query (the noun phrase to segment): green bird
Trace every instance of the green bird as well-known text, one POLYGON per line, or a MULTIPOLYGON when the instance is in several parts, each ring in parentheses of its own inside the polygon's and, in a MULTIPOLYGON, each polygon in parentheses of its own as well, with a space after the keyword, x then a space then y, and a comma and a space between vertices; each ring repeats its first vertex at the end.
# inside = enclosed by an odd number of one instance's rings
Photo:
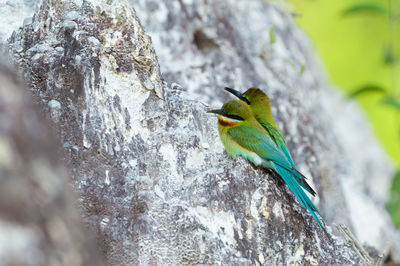
POLYGON ((225 87, 224 89, 238 97, 241 100, 248 104, 250 108, 252 113, 256 119, 264 128, 280 150, 283 152, 286 158, 291 164, 293 169, 296 173, 296 178, 300 185, 307 191, 315 197, 316 193, 309 185, 306 181, 306 177, 303 176, 296 168, 292 158, 288 149, 283 135, 281 131, 277 125, 272 115, 271 110, 270 99, 263 91, 258 88, 250 88, 243 93, 240 92, 231 88, 225 87))
POLYGON ((230 100, 223 105, 221 109, 208 111, 219 115, 218 120, 218 129, 221 140, 228 154, 234 159, 238 156, 242 156, 256 165, 260 165, 273 170, 280 176, 289 187, 303 206, 308 210, 318 223, 321 228, 326 231, 317 215, 319 212, 307 195, 303 190, 299 180, 299 176, 303 177, 298 171, 292 162, 287 159, 287 155, 279 147, 274 140, 266 130, 261 123, 258 122, 252 112, 247 102, 243 100, 230 100))

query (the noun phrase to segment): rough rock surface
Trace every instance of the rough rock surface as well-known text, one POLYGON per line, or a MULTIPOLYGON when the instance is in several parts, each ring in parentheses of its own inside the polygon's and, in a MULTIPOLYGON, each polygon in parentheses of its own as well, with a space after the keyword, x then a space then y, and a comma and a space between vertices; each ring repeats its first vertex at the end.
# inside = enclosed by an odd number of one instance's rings
POLYGON ((11 35, 14 30, 16 30, 24 24, 29 24, 34 13, 38 8, 40 4, 40 1, 32 0, 6 0, 0 2, 0 26, 0 47, 4 44, 11 35))
POLYGON ((103 265, 93 243, 92 239, 83 227, 79 213, 75 205, 75 196, 69 183, 69 175, 59 158, 59 144, 55 141, 49 128, 38 114, 38 109, 16 79, 16 74, 0 62, 0 266, 15 265, 39 266, 44 265, 103 265))
MULTIPOLYGON (((85 221, 96 233, 97 240, 110 265, 197 264, 227 265, 280 264, 343 265, 360 264, 360 257, 338 237, 328 238, 282 183, 271 173, 254 167, 242 158, 234 161, 227 157, 217 136, 216 119, 204 112, 209 108, 198 99, 217 105, 225 97, 219 87, 231 84, 239 88, 255 85, 266 88, 276 100, 275 110, 300 169, 313 180, 321 199, 318 205, 329 224, 337 218, 357 229, 352 217, 347 217, 350 197, 343 188, 344 180, 366 165, 361 159, 354 162, 360 165, 343 164, 341 158, 351 154, 335 129, 336 122, 327 121, 333 112, 332 103, 324 104, 328 97, 338 100, 336 95, 321 88, 320 74, 307 51, 297 40, 303 41, 287 16, 266 3, 242 1, 218 1, 200 6, 204 1, 153 1, 133 2, 156 44, 167 81, 180 83, 183 87, 162 83, 158 62, 149 36, 145 34, 134 11, 126 0, 82 0, 68 1, 45 0, 31 22, 13 34, 9 41, 10 55, 29 83, 34 98, 41 106, 42 113, 52 120, 66 154, 65 159, 73 173, 73 184, 79 195, 85 221), (278 37, 274 45, 268 38, 269 26, 273 24, 278 37), (245 24, 254 26, 252 31, 240 32, 234 27, 245 24), (301 74, 301 64, 306 65, 306 71, 301 74), (243 17, 240 12, 254 12, 243 17), (272 18, 266 22, 265 14, 272 18)), ((378 156, 382 153, 373 143, 364 156, 370 166, 369 175, 390 175, 387 162, 378 156)), ((360 132, 351 120, 340 123, 360 132)), ((374 143, 371 137, 363 132, 359 137, 374 143)), ((374 202, 370 206, 387 216, 374 202)), ((366 126, 357 113, 354 120, 366 126)), ((359 199, 367 188, 362 185, 359 199)), ((380 199, 371 187, 373 197, 380 199)))
POLYGON ((272 5, 257 1, 233 0, 215 1, 167 0, 129 0, 138 14, 146 31, 152 38, 163 76, 168 83, 176 82, 187 89, 192 99, 202 101, 217 107, 232 97, 221 88, 228 86, 241 90, 254 86, 262 88, 271 96, 273 103, 272 109, 280 127, 283 131, 295 161, 303 173, 312 178, 319 195, 319 207, 328 224, 345 224, 351 228, 362 243, 374 246, 387 255, 392 250, 392 254, 400 264, 400 238, 392 223, 384 205, 390 187, 393 170, 393 166, 372 134, 370 128, 357 105, 343 98, 337 91, 331 88, 315 59, 307 39, 293 22, 291 17, 272 5))

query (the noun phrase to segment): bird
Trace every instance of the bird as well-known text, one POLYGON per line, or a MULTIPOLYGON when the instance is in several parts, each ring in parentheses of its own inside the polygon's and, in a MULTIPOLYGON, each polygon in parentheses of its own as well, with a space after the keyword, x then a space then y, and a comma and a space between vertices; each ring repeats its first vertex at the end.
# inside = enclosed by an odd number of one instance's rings
POLYGON ((233 99, 223 104, 222 108, 208 111, 210 113, 218 114, 218 129, 220 138, 228 155, 235 159, 240 155, 254 164, 274 170, 283 180, 294 194, 301 204, 304 207, 309 211, 322 229, 326 232, 326 230, 318 216, 319 212, 307 195, 303 189, 299 181, 299 173, 295 166, 287 157, 284 151, 282 151, 260 122, 258 122, 249 105, 244 99, 233 99))
POLYGON ((306 181, 306 177, 299 172, 295 166, 294 162, 288 149, 282 133, 275 121, 272 115, 271 108, 270 99, 261 89, 257 88, 250 88, 243 93, 240 92, 231 88, 225 87, 224 89, 231 93, 250 106, 251 111, 256 119, 264 128, 278 147, 284 154, 286 158, 291 164, 293 169, 296 173, 296 178, 300 185, 307 191, 315 197, 316 193, 306 181))

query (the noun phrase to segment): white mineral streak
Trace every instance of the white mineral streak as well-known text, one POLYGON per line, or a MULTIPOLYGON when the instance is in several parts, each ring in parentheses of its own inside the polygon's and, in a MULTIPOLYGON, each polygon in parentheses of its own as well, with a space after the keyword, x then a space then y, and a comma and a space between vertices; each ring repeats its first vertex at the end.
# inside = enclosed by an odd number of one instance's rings
POLYGON ((106 170, 105 173, 105 181, 104 181, 106 185, 110 185, 110 183, 109 170, 106 170))
POLYGON ((250 213, 252 218, 256 220, 256 222, 259 222, 259 217, 260 213, 257 207, 257 206, 263 197, 264 196, 261 191, 261 189, 257 189, 252 196, 251 202, 250 205, 250 213))
POLYGON ((263 197, 260 207, 260 214, 261 212, 263 216, 267 219, 269 218, 269 214, 267 204, 267 197, 263 197))
POLYGON ((279 217, 278 218, 283 220, 284 221, 285 221, 285 217, 283 213, 281 203, 279 202, 275 202, 274 206, 273 207, 272 212, 274 213, 275 217, 279 217))
POLYGON ((236 222, 232 213, 221 211, 216 212, 204 207, 197 207, 195 208, 191 208, 188 210, 188 214, 196 218, 202 225, 207 227, 207 228, 212 234, 220 236, 221 241, 229 245, 237 245, 236 241, 234 238, 234 226, 236 222))
POLYGON ((160 154, 169 165, 168 168, 171 172, 170 173, 170 177, 178 177, 177 182, 183 182, 183 178, 177 173, 177 154, 176 150, 173 146, 173 145, 169 143, 161 145, 160 150, 159 149, 160 154))
POLYGON ((53 99, 48 102, 48 106, 50 107, 50 113, 53 120, 58 121, 59 117, 61 114, 61 105, 59 101, 53 99))
POLYGON ((312 256, 305 256, 304 259, 305 260, 311 265, 313 266, 317 266, 318 265, 318 261, 312 256))
MULTIPOLYGON (((113 69, 115 69, 117 65, 112 56, 104 55, 101 56, 101 64, 100 71, 102 78, 108 83, 104 84, 103 83, 105 95, 103 97, 104 101, 111 97, 118 95, 121 101, 121 108, 127 108, 131 118, 131 125, 130 130, 123 126, 125 121, 121 116, 117 117, 119 124, 119 128, 124 131, 124 135, 127 142, 126 144, 131 141, 132 137, 138 134, 146 141, 149 137, 150 133, 147 128, 141 125, 141 116, 137 115, 141 113, 141 107, 148 97, 150 92, 148 91, 144 91, 140 84, 135 74, 131 74, 129 75, 116 73, 113 69)), ((112 123, 116 119, 115 114, 119 114, 119 112, 107 113, 111 116, 104 118, 106 119, 105 123, 112 123)), ((87 105, 96 108, 103 106, 98 104, 89 104, 87 105)))
POLYGON ((186 158, 186 166, 188 169, 193 168, 197 168, 203 165, 204 163, 204 153, 198 150, 193 149, 188 152, 188 158, 186 158))
POLYGON ((304 247, 302 243, 300 242, 297 246, 295 252, 289 259, 287 263, 289 265, 296 265, 298 261, 303 261, 303 257, 305 254, 304 247))
POLYGON ((108 217, 106 217, 102 219, 100 223, 100 226, 104 231, 107 225, 108 225, 110 221, 108 217))

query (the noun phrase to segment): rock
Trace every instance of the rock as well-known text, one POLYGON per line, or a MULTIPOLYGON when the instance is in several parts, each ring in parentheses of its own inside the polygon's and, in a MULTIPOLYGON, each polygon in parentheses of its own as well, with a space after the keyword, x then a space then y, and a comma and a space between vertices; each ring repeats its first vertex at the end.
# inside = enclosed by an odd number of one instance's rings
POLYGON ((40 1, 32 0, 5 0, 0 3, 0 14, 3 14, 0 18, 0 25, 2 26, 0 29, 0 48, 8 40, 6 39, 10 37, 11 33, 23 25, 31 23, 31 18, 36 10, 37 10, 40 4, 40 1))
POLYGON ((272 5, 261 1, 227 0, 223 1, 137 0, 130 0, 146 30, 152 38, 164 78, 169 83, 176 82, 188 90, 191 98, 218 107, 232 96, 224 91, 222 87, 229 86, 243 91, 252 86, 260 87, 271 96, 273 113, 278 120, 278 124, 284 133, 295 162, 302 172, 311 178, 319 194, 319 209, 329 225, 345 224, 351 228, 362 243, 377 247, 379 251, 387 254, 391 252, 399 264, 400 244, 399 234, 395 229, 384 205, 389 193, 394 166, 377 142, 359 107, 354 103, 346 99, 325 80, 325 74, 312 53, 312 48, 307 39, 293 22, 290 16, 272 5))
POLYGON ((15 72, 10 70, 4 63, 4 59, 0 59, 0 133, 0 265, 27 265, 31 266, 50 265, 103 265, 100 254, 96 250, 92 237, 83 226, 75 201, 76 200, 69 183, 69 174, 60 159, 60 153, 59 144, 55 141, 51 131, 38 113, 38 108, 33 103, 32 99, 28 97, 17 80, 15 72))
MULTIPOLYGON (((320 210, 329 223, 337 219, 353 227, 358 226, 348 215, 349 204, 343 180, 366 163, 360 159, 353 162, 359 165, 349 166, 341 161, 351 154, 337 136, 342 132, 335 126, 348 124, 355 134, 373 143, 363 151, 370 165, 369 174, 375 178, 381 168, 387 167, 379 174, 390 176, 389 162, 377 157, 382 153, 370 135, 357 129, 351 120, 327 121, 341 98, 327 88, 307 47, 300 45, 305 39, 294 27, 289 17, 265 3, 242 1, 216 1, 210 4, 203 1, 151 1, 133 2, 155 43, 166 83, 162 79, 158 60, 150 38, 143 30, 134 10, 127 1, 99 0, 68 1, 62 0, 45 0, 31 21, 13 34, 9 41, 9 54, 28 82, 35 100, 40 104, 43 115, 51 119, 65 153, 65 160, 73 174, 73 185, 79 195, 85 223, 94 230, 98 242, 110 265, 199 264, 213 265, 294 264, 357 265, 370 259, 356 247, 350 247, 339 237, 325 235, 313 219, 299 204, 284 184, 268 171, 254 167, 243 159, 231 160, 226 154, 218 137, 215 117, 205 113, 209 106, 202 102, 218 105, 228 96, 219 87, 230 85, 240 88, 256 85, 265 88, 275 100, 274 110, 287 137, 288 143, 300 168, 313 182, 320 196, 320 210), (270 42, 268 33, 272 26, 278 37, 275 43, 270 42), (323 104, 328 95, 335 99, 334 103, 323 104), (238 31, 251 24, 252 30, 238 31)), ((367 202, 374 210, 387 216, 386 212, 374 202, 367 202)), ((351 107, 356 120, 365 126, 356 107, 351 107)), ((390 220, 383 220, 390 228, 378 227, 385 232, 394 232, 390 220)), ((357 200, 364 196, 364 184, 355 195, 357 200)))

